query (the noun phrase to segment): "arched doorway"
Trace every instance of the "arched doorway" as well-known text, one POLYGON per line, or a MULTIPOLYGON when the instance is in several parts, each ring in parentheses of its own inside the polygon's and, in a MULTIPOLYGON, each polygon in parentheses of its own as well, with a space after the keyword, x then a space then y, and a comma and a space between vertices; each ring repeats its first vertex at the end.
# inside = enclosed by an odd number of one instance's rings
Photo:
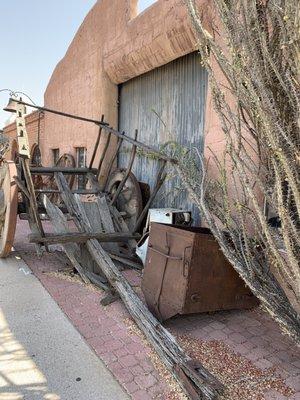
POLYGON ((41 152, 38 144, 36 142, 32 147, 31 149, 30 156, 31 165, 37 166, 41 166, 42 165, 41 156, 41 152))

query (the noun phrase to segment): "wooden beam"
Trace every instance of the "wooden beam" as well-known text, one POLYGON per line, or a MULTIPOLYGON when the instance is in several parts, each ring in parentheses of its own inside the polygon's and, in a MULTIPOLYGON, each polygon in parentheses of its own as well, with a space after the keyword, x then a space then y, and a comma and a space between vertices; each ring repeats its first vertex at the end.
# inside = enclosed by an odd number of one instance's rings
MULTIPOLYGON (((109 205, 109 210, 112 217, 113 221, 116 226, 118 231, 121 232, 129 232, 129 229, 127 225, 119 211, 116 208, 116 207, 109 205)), ((134 239, 133 239, 128 242, 128 244, 132 253, 134 253, 137 246, 137 241, 134 239)))
POLYGON ((104 283, 102 278, 98 275, 97 275, 90 271, 86 270, 85 269, 85 273, 88 278, 91 282, 92 283, 97 286, 103 290, 110 293, 111 287, 104 283))
POLYGON ((106 140, 104 148, 100 157, 100 158, 96 175, 96 179, 98 180, 101 172, 101 170, 103 163, 105 157, 110 143, 111 137, 111 133, 109 132, 106 138, 106 140))
POLYGON ((96 173, 97 171, 96 169, 82 168, 74 168, 54 166, 55 167, 30 167, 30 171, 32 175, 51 175, 57 172, 61 172, 68 175, 73 174, 78 174, 76 175, 91 173, 89 172, 96 173))
POLYGON ((107 123, 88 118, 79 116, 72 114, 66 113, 51 109, 35 105, 18 100, 17 102, 20 104, 26 105, 39 110, 42 111, 78 120, 94 123, 99 126, 102 126, 104 130, 120 138, 122 138, 128 142, 135 145, 140 148, 141 148, 147 153, 154 155, 158 158, 168 161, 176 165, 178 161, 166 155, 153 147, 133 139, 126 134, 118 131, 108 126, 109 124, 107 123))
POLYGON ((143 264, 135 260, 122 255, 117 255, 110 253, 108 253, 111 259, 115 260, 121 263, 126 266, 134 269, 141 270, 143 269, 143 264))
POLYGON ((57 244, 61 243, 61 244, 73 242, 74 243, 83 243, 90 239, 96 239, 102 242, 126 242, 131 239, 136 239, 140 236, 136 234, 120 233, 115 232, 111 233, 95 232, 91 233, 71 232, 73 233, 68 232, 68 233, 55 234, 47 233, 44 238, 35 234, 31 234, 28 236, 29 240, 29 243, 38 243, 57 244))
MULTIPOLYGON (((97 194, 102 193, 98 190, 88 189, 76 189, 72 190, 72 193, 83 194, 81 195, 93 194, 97 194)), ((45 188, 41 189, 35 189, 35 192, 38 193, 52 194, 53 193, 60 193, 60 191, 55 189, 48 189, 45 188)), ((20 185, 17 182, 18 186, 20 185)))
MULTIPOLYGON (((110 174, 114 164, 119 152, 123 142, 123 140, 122 138, 118 138, 118 142, 113 154, 113 155, 109 163, 108 169, 107 170, 106 177, 105 181, 103 185, 104 190, 105 190, 109 179, 110 174)), ((125 132, 121 133, 124 134, 124 133, 125 132)))
MULTIPOLYGON (((90 161, 89 168, 90 170, 93 166, 94 160, 97 153, 97 152, 99 145, 102 132, 102 126, 100 126, 99 129, 96 141, 94 147, 92 156, 90 161)), ((101 121, 103 124, 104 120, 104 115, 102 115, 101 117, 101 121)))
MULTIPOLYGON (((117 188, 116 192, 115 192, 111 201, 111 205, 115 205, 118 198, 131 172, 133 164, 135 159, 137 146, 133 144, 132 148, 129 162, 124 175, 122 179, 117 188)), ((138 134, 138 130, 135 130, 135 141, 137 138, 138 134)))

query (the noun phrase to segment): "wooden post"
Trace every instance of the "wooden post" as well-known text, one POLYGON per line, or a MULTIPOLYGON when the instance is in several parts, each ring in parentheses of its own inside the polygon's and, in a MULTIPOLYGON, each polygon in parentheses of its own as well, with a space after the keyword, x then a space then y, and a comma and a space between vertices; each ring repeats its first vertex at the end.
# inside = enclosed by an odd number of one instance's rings
POLYGON ((151 205, 157 194, 163 183, 165 179, 167 174, 164 172, 166 164, 166 161, 163 161, 162 165, 158 173, 155 185, 148 201, 141 213, 133 229, 133 232, 137 232, 140 228, 141 224, 146 216, 151 205))
POLYGON ((99 161, 98 168, 96 176, 97 180, 98 180, 100 175, 102 166, 107 150, 110 143, 111 137, 111 132, 108 133, 108 134, 104 148, 99 161))
MULTIPOLYGON (((114 195, 111 201, 111 205, 115 205, 116 202, 131 172, 132 168, 135 158, 137 146, 135 145, 132 146, 132 147, 130 159, 124 176, 122 180, 118 186, 117 190, 114 195)), ((138 135, 138 130, 135 130, 135 136, 134 140, 136 140, 138 135)))
MULTIPOLYGON (((103 127, 100 125, 97 138, 95 144, 92 156, 90 161, 89 168, 90 169, 92 168, 94 161, 99 145, 102 132, 103 127)), ((101 123, 105 122, 104 121, 104 115, 102 115, 101 118, 101 123)))
MULTIPOLYGON (((110 174, 117 156, 120 150, 121 146, 123 142, 123 139, 119 137, 118 139, 118 143, 114 152, 113 156, 110 161, 104 185, 103 186, 103 187, 105 191, 109 178, 110 174)), ((124 134, 124 133, 125 132, 121 133, 124 134)))

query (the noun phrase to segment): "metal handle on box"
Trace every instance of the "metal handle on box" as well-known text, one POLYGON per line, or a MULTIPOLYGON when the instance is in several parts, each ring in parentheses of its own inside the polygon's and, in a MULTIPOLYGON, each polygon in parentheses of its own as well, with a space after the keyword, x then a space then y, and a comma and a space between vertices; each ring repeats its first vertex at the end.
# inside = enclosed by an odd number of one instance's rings
POLYGON ((154 252, 155 252, 169 259, 182 261, 184 259, 181 257, 171 256, 160 251, 156 249, 150 244, 149 244, 148 248, 154 252))

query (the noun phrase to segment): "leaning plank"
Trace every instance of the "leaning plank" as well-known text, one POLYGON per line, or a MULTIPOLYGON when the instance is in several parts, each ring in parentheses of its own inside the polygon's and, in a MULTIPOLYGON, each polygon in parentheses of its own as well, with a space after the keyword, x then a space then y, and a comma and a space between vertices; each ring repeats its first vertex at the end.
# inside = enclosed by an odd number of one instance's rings
MULTIPOLYGON (((100 232, 104 233, 104 231, 102 223, 97 206, 98 205, 94 202, 87 201, 83 203, 85 210, 85 211, 92 223, 93 232, 100 232)), ((82 262, 85 266, 87 270, 92 271, 97 271, 97 272, 102 274, 101 269, 99 272, 99 267, 90 256, 89 252, 86 246, 85 242, 80 245, 80 258, 82 262)), ((107 243, 103 245, 107 245, 107 243)))
POLYGON ((107 292, 111 291, 110 290, 110 286, 108 286, 103 282, 103 278, 101 276, 97 275, 96 274, 92 272, 87 270, 86 272, 85 270, 86 275, 93 284, 99 287, 103 290, 107 292))
MULTIPOLYGON (((93 166, 93 165, 98 149, 100 141, 100 140, 102 133, 102 126, 100 125, 97 138, 95 143, 93 153, 90 161, 89 168, 90 170, 93 166)), ((101 117, 101 121, 103 124, 104 120, 104 115, 102 115, 101 117)))
POLYGON ((108 132, 106 136, 106 141, 103 149, 101 155, 98 166, 98 169, 96 175, 97 180, 98 180, 100 175, 102 166, 111 140, 111 132, 108 132))
POLYGON ((118 142, 112 157, 111 158, 108 168, 107 167, 106 177, 105 181, 103 185, 104 191, 105 191, 110 175, 112 169, 115 163, 115 161, 119 153, 121 146, 123 142, 123 140, 122 138, 118 138, 118 142))
MULTIPOLYGON (((108 205, 107 204, 105 196, 100 196, 102 197, 97 197, 96 201, 100 218, 101 218, 103 228, 105 232, 115 232, 115 230, 113 222, 108 205)), ((117 244, 113 243, 107 245, 107 249, 112 252, 116 254, 120 253, 119 252, 119 248, 117 244)))
MULTIPOLYGON (((53 226, 56 233, 67 233, 69 230, 67 221, 63 214, 59 209, 59 208, 52 204, 46 195, 44 195, 43 200, 44 206, 51 221, 53 226)), ((80 264, 77 259, 77 255, 79 251, 78 246, 74 243, 65 243, 63 246, 64 250, 70 261, 78 272, 80 276, 85 283, 89 283, 89 279, 86 276, 84 270, 80 264)))
MULTIPOLYGON (((108 292, 111 288, 106 279, 99 276, 90 271, 83 268, 78 260, 80 253, 80 249, 78 245, 74 243, 67 243, 63 245, 63 247, 65 252, 70 261, 81 277, 86 284, 91 282, 95 285, 108 292)), ((43 196, 43 202, 49 216, 49 217, 53 224, 54 228, 58 233, 62 232, 68 232, 68 226, 67 221, 63 213, 59 209, 58 207, 51 203, 47 196, 43 196)))
MULTIPOLYGON (((112 200, 111 201, 111 205, 115 205, 119 196, 123 190, 123 189, 130 174, 132 169, 136 154, 137 147, 135 146, 137 145, 133 145, 132 148, 129 162, 124 175, 123 178, 119 184, 117 189, 113 196, 112 200)), ((137 129, 135 132, 135 140, 137 139, 138 131, 137 129)))
MULTIPOLYGON (((213 399, 217 399, 222 392, 223 388, 222 384, 199 363, 197 363, 185 354, 174 338, 159 322, 149 311, 137 295, 127 280, 119 271, 101 245, 96 239, 89 239, 86 245, 89 250, 91 255, 98 264, 104 274, 120 296, 132 317, 160 356, 161 359, 191 399, 205 399, 209 400, 213 399)), ((91 225, 86 215, 79 196, 72 195, 63 174, 57 174, 57 180, 62 191, 62 196, 69 213, 74 216, 74 221, 78 228, 87 231, 91 231, 91 225)))
POLYGON ((137 261, 132 258, 130 258, 123 256, 108 253, 110 258, 117 261, 126 266, 137 270, 141 270, 143 269, 143 265, 137 261))
POLYGON ((137 239, 139 234, 123 233, 109 233, 97 232, 91 233, 71 232, 66 233, 54 234, 49 233, 45 234, 45 238, 35 234, 31 234, 28 236, 29 240, 29 243, 38 243, 57 244, 61 244, 73 242, 78 243, 83 243, 92 238, 99 240, 101 242, 126 242, 131 239, 137 239))
MULTIPOLYGON (((109 205, 109 209, 113 220, 116 226, 117 226, 117 230, 120 232, 129 232, 129 229, 125 221, 120 213, 116 208, 116 207, 109 205)), ((137 241, 134 239, 133 239, 129 241, 128 244, 132 252, 134 253, 137 246, 137 241)))

